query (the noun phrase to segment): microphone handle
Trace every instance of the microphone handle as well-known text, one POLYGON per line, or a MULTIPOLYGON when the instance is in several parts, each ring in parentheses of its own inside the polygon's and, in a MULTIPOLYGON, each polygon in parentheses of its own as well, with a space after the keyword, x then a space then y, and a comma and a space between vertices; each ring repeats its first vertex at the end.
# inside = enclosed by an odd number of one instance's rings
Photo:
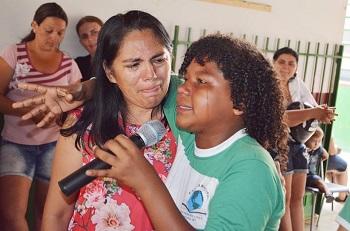
MULTIPOLYGON (((97 178, 95 177, 87 176, 85 172, 90 169, 98 170, 103 169, 110 169, 111 167, 110 165, 97 158, 96 158, 82 167, 77 170, 58 182, 58 184, 64 195, 68 197, 69 196, 75 192, 95 179, 97 178)), ((139 149, 143 148, 146 144, 138 133, 136 133, 129 137, 133 142, 139 149)))
POLYGON ((58 184, 65 196, 69 196, 75 192, 95 179, 97 178, 95 177, 88 176, 84 173, 88 170, 91 169, 97 170, 102 169, 110 169, 111 167, 110 165, 97 158, 87 164, 77 170, 58 182, 58 184))

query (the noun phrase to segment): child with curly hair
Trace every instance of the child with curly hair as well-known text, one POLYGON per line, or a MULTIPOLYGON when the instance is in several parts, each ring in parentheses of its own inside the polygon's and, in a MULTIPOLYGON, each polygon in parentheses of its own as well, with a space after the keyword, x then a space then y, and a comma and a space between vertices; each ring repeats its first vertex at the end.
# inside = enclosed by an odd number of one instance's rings
POLYGON ((217 34, 204 37, 193 43, 187 51, 179 73, 184 82, 178 89, 176 110, 177 114, 176 123, 183 131, 179 132, 177 156, 166 182, 166 187, 135 145, 125 136, 119 136, 105 143, 105 147, 116 154, 112 155, 96 147, 94 153, 102 160, 113 167, 107 170, 88 170, 86 175, 113 177, 132 187, 144 204, 156 230, 278 230, 280 219, 284 212, 284 195, 281 183, 272 158, 267 150, 280 150, 281 155, 287 155, 287 127, 284 123, 284 110, 283 97, 276 73, 269 60, 253 45, 243 40, 223 35, 217 34))

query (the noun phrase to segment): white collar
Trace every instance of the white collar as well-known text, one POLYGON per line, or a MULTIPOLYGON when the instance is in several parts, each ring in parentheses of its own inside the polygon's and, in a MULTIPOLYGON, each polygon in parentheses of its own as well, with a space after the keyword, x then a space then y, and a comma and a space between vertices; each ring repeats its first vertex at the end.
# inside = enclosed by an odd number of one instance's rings
POLYGON ((196 146, 196 142, 195 145, 195 147, 194 154, 199 157, 208 157, 213 156, 222 151, 226 149, 236 141, 241 138, 247 135, 246 131, 245 133, 245 128, 244 128, 240 130, 236 132, 236 133, 226 140, 218 145, 214 147, 206 149, 201 149, 196 146))

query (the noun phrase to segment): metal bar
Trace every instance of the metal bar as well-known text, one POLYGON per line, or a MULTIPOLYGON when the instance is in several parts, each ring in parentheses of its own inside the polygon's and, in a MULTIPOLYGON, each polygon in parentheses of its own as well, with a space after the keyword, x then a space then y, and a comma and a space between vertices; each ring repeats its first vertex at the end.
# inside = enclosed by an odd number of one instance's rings
POLYGON ((177 24, 175 27, 173 43, 173 57, 172 62, 171 69, 174 73, 175 70, 177 54, 177 50, 179 43, 179 27, 177 24))
POLYGON ((291 41, 292 40, 287 40, 287 47, 290 47, 291 41))
MULTIPOLYGON (((317 43, 316 48, 316 54, 317 54, 315 58, 314 66, 313 71, 312 69, 313 75, 311 81, 311 92, 314 93, 315 86, 316 72, 317 74, 318 59, 319 51, 320 43, 317 43)), ((321 99, 321 96, 319 96, 319 99, 321 99)), ((319 93, 322 94, 322 91, 319 93)))
MULTIPOLYGON (((305 60, 304 71, 303 75, 304 74, 303 78, 302 78, 304 82, 305 82, 308 66, 309 56, 307 55, 306 54, 305 60)), ((312 43, 308 42, 307 44, 307 48, 306 51, 307 49, 307 53, 308 55, 310 51, 310 44, 312 43)))
MULTIPOLYGON (((324 58, 322 74, 322 79, 320 85, 320 96, 319 105, 322 100, 322 104, 323 103, 322 99, 323 89, 326 71, 327 64, 328 59, 326 58, 324 58)), ((333 78, 331 74, 330 76, 328 88, 327 103, 331 96, 332 86, 331 87, 332 78, 333 78)), ((325 52, 327 54, 328 54, 329 46, 328 42, 326 45, 325 52)))
POLYGON ((191 29, 189 26, 188 30, 187 43, 186 45, 188 49, 189 45, 190 47, 191 41, 191 29))

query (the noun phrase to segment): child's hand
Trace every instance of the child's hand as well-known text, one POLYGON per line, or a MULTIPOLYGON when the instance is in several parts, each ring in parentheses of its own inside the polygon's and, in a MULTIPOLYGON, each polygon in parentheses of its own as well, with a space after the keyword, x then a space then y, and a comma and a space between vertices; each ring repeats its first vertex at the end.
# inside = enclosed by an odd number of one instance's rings
POLYGON ((113 155, 97 147, 94 148, 94 153, 98 158, 112 166, 112 169, 96 170, 89 170, 85 173, 89 176, 98 177, 109 177, 114 178, 122 182, 132 188, 137 192, 141 189, 144 190, 150 188, 150 183, 160 179, 158 175, 154 169, 143 155, 136 145, 127 137, 123 135, 119 135, 113 140, 109 140, 105 143, 104 147, 114 153, 113 155))

